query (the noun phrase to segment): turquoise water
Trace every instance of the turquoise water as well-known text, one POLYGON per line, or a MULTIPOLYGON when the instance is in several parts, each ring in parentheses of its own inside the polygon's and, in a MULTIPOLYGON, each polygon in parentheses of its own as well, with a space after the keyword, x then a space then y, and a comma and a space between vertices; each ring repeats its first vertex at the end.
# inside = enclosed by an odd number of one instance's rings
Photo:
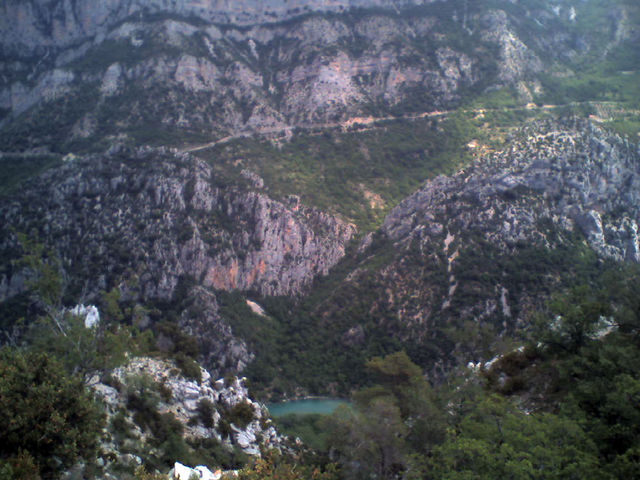
POLYGON ((275 403, 267 404, 268 409, 273 417, 278 417, 290 414, 331 414, 339 406, 344 404, 349 405, 348 401, 340 399, 322 398, 317 399, 309 399, 288 401, 275 403))

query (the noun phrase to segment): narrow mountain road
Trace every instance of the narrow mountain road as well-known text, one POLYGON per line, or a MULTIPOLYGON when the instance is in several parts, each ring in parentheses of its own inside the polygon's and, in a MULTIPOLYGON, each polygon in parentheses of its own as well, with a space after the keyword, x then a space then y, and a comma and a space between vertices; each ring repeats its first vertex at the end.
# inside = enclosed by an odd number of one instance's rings
POLYGON ((465 109, 412 113, 399 116, 365 117, 354 117, 338 122, 292 125, 286 125, 240 132, 203 144, 182 148, 181 153, 192 153, 208 149, 237 139, 250 137, 254 135, 263 136, 291 134, 295 129, 300 130, 332 129, 339 128, 346 130, 355 126, 362 127, 372 126, 378 123, 399 120, 413 120, 445 116, 456 112, 467 113, 475 115, 492 112, 505 112, 523 110, 536 111, 547 111, 565 107, 596 104, 603 105, 617 105, 619 102, 606 101, 590 102, 574 102, 559 105, 547 104, 540 106, 531 105, 500 108, 487 108, 465 109))
POLYGON ((401 116, 367 117, 354 117, 341 122, 305 124, 258 129, 251 131, 245 131, 230 135, 208 143, 187 147, 181 150, 182 153, 192 153, 208 149, 237 139, 249 137, 253 135, 265 136, 270 135, 291 133, 294 129, 303 130, 328 129, 340 128, 344 130, 354 126, 370 126, 382 122, 405 119, 406 120, 413 120, 432 117, 443 116, 451 113, 454 111, 433 111, 414 114, 409 114, 401 116))

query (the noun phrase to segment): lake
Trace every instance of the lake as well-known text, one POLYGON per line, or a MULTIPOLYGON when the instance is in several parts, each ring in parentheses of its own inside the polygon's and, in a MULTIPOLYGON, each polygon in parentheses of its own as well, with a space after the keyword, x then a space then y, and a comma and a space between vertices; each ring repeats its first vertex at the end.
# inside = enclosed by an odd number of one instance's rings
POLYGON ((315 398, 311 399, 295 400, 275 403, 267 404, 269 411, 274 418, 290 414, 331 414, 339 405, 349 405, 348 400, 327 398, 315 398))

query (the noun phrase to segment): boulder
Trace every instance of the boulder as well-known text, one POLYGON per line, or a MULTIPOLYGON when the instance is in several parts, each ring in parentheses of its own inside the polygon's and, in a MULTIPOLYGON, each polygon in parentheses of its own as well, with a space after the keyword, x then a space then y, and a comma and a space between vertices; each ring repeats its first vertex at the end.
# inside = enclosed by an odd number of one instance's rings
POLYGON ((211 471, 208 467, 200 465, 193 468, 184 465, 178 462, 175 462, 174 467, 170 472, 168 477, 172 480, 192 480, 195 478, 199 480, 218 480, 221 478, 222 474, 221 470, 211 471))

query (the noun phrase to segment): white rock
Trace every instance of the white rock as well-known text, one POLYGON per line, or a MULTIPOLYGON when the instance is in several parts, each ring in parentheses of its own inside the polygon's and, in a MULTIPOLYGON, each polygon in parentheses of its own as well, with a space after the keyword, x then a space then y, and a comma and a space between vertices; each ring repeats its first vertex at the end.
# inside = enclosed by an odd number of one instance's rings
POLYGON ((174 467, 171 471, 169 475, 172 480, 190 480, 191 474, 195 472, 190 468, 178 462, 175 462, 174 467))
POLYGON ((218 480, 222 477, 222 473, 219 469, 215 472, 212 472, 205 466, 196 466, 194 469, 198 474, 201 480, 218 480))
POLYGON ((223 473, 219 470, 212 472, 208 467, 200 465, 193 468, 193 469, 178 462, 176 462, 173 469, 170 471, 169 476, 171 480, 190 480, 194 477, 200 480, 219 480, 223 473))
POLYGON ((92 328, 96 326, 99 322, 100 318, 99 312, 96 306, 92 305, 84 306, 86 305, 79 304, 74 307, 70 310, 73 315, 80 317, 84 317, 84 323, 86 328, 92 328))
POLYGON ((121 83, 122 69, 119 63, 114 63, 107 69, 104 75, 101 86, 101 92, 106 96, 110 96, 116 93, 119 88, 121 83))

